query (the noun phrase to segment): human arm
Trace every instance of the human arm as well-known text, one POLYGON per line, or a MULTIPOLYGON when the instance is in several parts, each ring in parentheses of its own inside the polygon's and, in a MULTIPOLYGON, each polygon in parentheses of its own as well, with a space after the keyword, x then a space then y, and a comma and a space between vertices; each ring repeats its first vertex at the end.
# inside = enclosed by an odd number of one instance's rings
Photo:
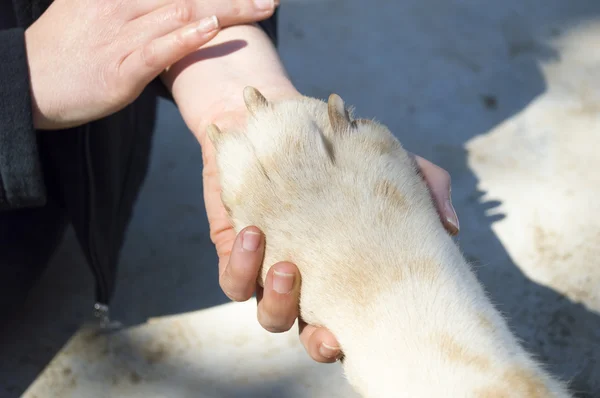
MULTIPOLYGON (((266 19, 260 21, 255 24, 260 27, 269 38, 275 47, 276 47, 278 43, 277 26, 278 28, 277 22, 278 20, 277 16, 278 12, 276 8, 272 16, 266 19)), ((153 80, 151 84, 152 88, 157 95, 170 101, 174 102, 174 100, 171 91, 167 88, 163 82, 164 75, 160 76, 153 80)), ((279 0, 276 0, 274 4, 279 5, 279 0)))
MULTIPOLYGON (((268 18, 274 11, 274 5, 267 2, 268 9, 259 8, 247 0, 190 0, 185 2, 170 0, 141 0, 136 2, 79 0, 55 0, 50 6, 31 26, 0 30, 0 211, 44 205, 46 194, 37 146, 37 131, 51 129, 58 130, 78 126, 114 113, 136 99, 142 89, 166 67, 210 40, 217 33, 219 26, 209 30, 202 30, 217 18, 221 27, 268 18)), ((2 5, 2 21, 8 20, 8 27, 15 24, 9 11, 2 5)))
MULTIPOLYGON (((162 79, 171 92, 187 125, 198 140, 202 148, 204 166, 203 173, 205 202, 210 228, 210 235, 219 256, 219 281, 224 292, 235 301, 248 300, 256 290, 258 302, 258 319, 262 326, 269 331, 278 332, 289 330, 298 315, 298 300, 300 289, 300 276, 296 266, 286 262, 273 265, 268 274, 264 289, 257 288, 256 281, 263 257, 264 237, 258 229, 251 227, 244 230, 236 237, 220 199, 220 185, 212 146, 206 135, 206 127, 213 122, 223 129, 243 127, 246 111, 242 98, 243 87, 250 85, 255 87, 271 100, 295 97, 300 95, 286 74, 274 47, 265 34, 255 26, 245 25, 222 30, 209 45, 179 62, 162 75, 162 79)), ((328 330, 300 323, 300 338, 310 356, 320 362, 333 362, 340 354, 337 340, 328 330)), ((434 183, 436 203, 445 203, 445 197, 449 198, 449 178, 443 170, 417 157, 418 162, 428 183, 434 183)))

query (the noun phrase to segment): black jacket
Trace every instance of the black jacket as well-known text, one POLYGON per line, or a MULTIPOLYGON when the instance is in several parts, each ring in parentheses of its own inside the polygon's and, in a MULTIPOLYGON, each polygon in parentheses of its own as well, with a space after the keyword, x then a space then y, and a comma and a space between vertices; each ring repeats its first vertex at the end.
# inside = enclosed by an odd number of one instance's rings
MULTIPOLYGON (((60 131, 36 132, 33 127, 27 63, 23 31, 47 9, 52 0, 0 0, 0 223, 6 225, 15 220, 14 230, 22 230, 25 235, 32 234, 19 216, 38 209, 62 209, 75 231, 96 279, 96 296, 99 303, 108 304, 113 293, 119 254, 135 200, 147 170, 158 95, 170 97, 158 79, 151 83, 135 102, 113 115, 76 128, 60 131)), ((276 45, 276 15, 260 24, 276 45)), ((0 240, 18 239, 6 228, 7 233, 0 233, 0 240)), ((9 254, 0 251, 0 268, 6 263, 9 254)), ((28 269, 16 269, 12 274, 27 275, 28 269)), ((10 247, 20 247, 20 242, 12 242, 10 247)), ((8 264, 15 269, 20 264, 8 264)))

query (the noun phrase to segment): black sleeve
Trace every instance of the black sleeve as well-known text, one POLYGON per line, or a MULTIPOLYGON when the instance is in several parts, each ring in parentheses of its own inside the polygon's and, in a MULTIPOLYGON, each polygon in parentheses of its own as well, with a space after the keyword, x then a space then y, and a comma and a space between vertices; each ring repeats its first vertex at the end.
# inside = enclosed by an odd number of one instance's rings
POLYGON ((37 145, 36 131, 33 126, 29 73, 25 46, 24 29, 19 28, 0 30, 0 211, 44 205, 46 200, 46 190, 43 179, 37 145))
MULTIPOLYGON (((267 34, 273 43, 276 48, 278 45, 277 24, 278 12, 277 8, 274 13, 270 18, 265 20, 258 23, 259 27, 267 34)), ((172 95, 167 89, 159 78, 156 78, 150 83, 151 89, 155 91, 158 96, 165 98, 171 101, 173 101, 172 95)))

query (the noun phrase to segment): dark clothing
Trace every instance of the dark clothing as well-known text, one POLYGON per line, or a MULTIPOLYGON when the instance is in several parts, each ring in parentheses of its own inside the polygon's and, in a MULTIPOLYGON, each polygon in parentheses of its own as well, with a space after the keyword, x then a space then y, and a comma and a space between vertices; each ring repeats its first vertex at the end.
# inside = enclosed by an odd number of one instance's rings
MULTIPOLYGON (((108 305, 114 291, 119 255, 135 201, 148 167, 158 96, 170 96, 158 78, 152 82, 135 102, 113 115, 85 125, 67 130, 37 132, 33 127, 27 63, 23 31, 48 8, 50 0, 6 0, 0 0, 0 297, 9 306, 0 306, 0 317, 15 310, 45 267, 69 224, 73 227, 95 278, 97 303, 108 305)), ((276 16, 259 24, 276 44, 276 16)))

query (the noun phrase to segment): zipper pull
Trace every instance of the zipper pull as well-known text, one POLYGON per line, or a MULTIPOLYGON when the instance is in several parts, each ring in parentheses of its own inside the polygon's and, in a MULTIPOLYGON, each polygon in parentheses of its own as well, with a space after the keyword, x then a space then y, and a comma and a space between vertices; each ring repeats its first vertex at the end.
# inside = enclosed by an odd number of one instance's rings
POLYGON ((111 330, 120 329, 122 326, 120 322, 111 320, 110 317, 110 309, 108 305, 96 302, 93 308, 93 317, 96 319, 99 329, 104 330, 111 330))

